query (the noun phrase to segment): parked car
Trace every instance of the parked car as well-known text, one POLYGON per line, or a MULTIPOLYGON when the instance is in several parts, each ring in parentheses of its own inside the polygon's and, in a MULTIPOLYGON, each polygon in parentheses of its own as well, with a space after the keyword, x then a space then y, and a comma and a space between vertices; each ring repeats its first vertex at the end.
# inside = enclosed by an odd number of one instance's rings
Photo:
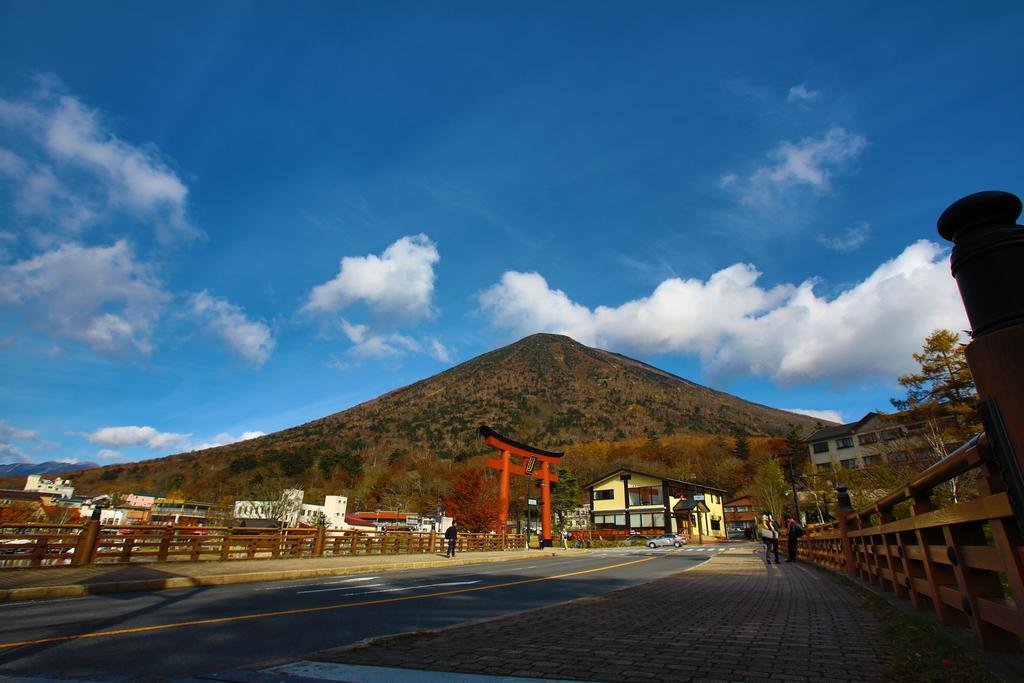
POLYGON ((626 545, 643 544, 648 540, 648 536, 641 534, 630 534, 623 539, 622 543, 626 545))
POLYGON ((680 547, 688 541, 684 536, 676 534, 664 534, 654 538, 648 539, 646 544, 649 548, 653 548, 665 546, 671 546, 680 547))

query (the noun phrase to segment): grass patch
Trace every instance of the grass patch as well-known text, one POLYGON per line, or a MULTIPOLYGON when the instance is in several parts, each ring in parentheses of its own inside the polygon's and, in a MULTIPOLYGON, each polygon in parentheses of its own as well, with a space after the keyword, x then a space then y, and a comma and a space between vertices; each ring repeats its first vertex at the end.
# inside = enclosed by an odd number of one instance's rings
POLYGON ((864 607, 878 619, 882 630, 879 636, 881 651, 888 656, 889 662, 885 672, 885 680, 894 683, 990 683, 998 678, 935 626, 932 617, 904 613, 879 596, 843 576, 818 568, 836 580, 845 584, 858 593, 864 600, 864 607))

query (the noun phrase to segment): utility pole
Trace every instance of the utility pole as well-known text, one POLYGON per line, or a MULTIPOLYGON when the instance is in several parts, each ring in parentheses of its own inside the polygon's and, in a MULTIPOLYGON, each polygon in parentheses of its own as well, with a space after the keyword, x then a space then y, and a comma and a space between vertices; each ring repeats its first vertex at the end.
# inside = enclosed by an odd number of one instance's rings
POLYGON ((797 521, 801 523, 801 513, 797 491, 793 461, 793 455, 795 454, 790 453, 789 458, 789 466, 794 505, 795 507, 797 521))

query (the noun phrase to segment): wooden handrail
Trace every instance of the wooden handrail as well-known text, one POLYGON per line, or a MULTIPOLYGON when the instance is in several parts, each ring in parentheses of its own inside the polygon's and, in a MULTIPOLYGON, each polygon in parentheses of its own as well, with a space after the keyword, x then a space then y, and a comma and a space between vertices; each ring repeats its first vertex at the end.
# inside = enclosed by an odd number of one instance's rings
POLYGON ((982 433, 973 437, 944 458, 930 466, 901 488, 891 492, 871 505, 855 512, 853 516, 862 520, 880 512, 889 510, 896 505, 914 497, 973 469, 990 456, 988 437, 982 433))

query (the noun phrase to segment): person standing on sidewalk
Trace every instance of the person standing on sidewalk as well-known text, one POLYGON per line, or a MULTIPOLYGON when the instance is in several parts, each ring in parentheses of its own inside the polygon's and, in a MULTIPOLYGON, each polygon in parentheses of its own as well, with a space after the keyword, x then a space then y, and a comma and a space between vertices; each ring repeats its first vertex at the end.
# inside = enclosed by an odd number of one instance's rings
POLYGON ((453 521, 450 527, 445 532, 444 536, 447 542, 447 550, 445 556, 453 558, 455 557, 457 539, 457 527, 455 522, 453 521))
POLYGON ((790 515, 787 521, 788 543, 788 557, 786 562, 797 562, 797 544, 798 540, 803 534, 803 529, 796 518, 790 515))
POLYGON ((763 541, 765 545, 765 558, 767 564, 771 565, 771 555, 773 551, 776 565, 780 562, 779 555, 778 541, 779 537, 779 528, 771 513, 763 513, 760 529, 763 541))

